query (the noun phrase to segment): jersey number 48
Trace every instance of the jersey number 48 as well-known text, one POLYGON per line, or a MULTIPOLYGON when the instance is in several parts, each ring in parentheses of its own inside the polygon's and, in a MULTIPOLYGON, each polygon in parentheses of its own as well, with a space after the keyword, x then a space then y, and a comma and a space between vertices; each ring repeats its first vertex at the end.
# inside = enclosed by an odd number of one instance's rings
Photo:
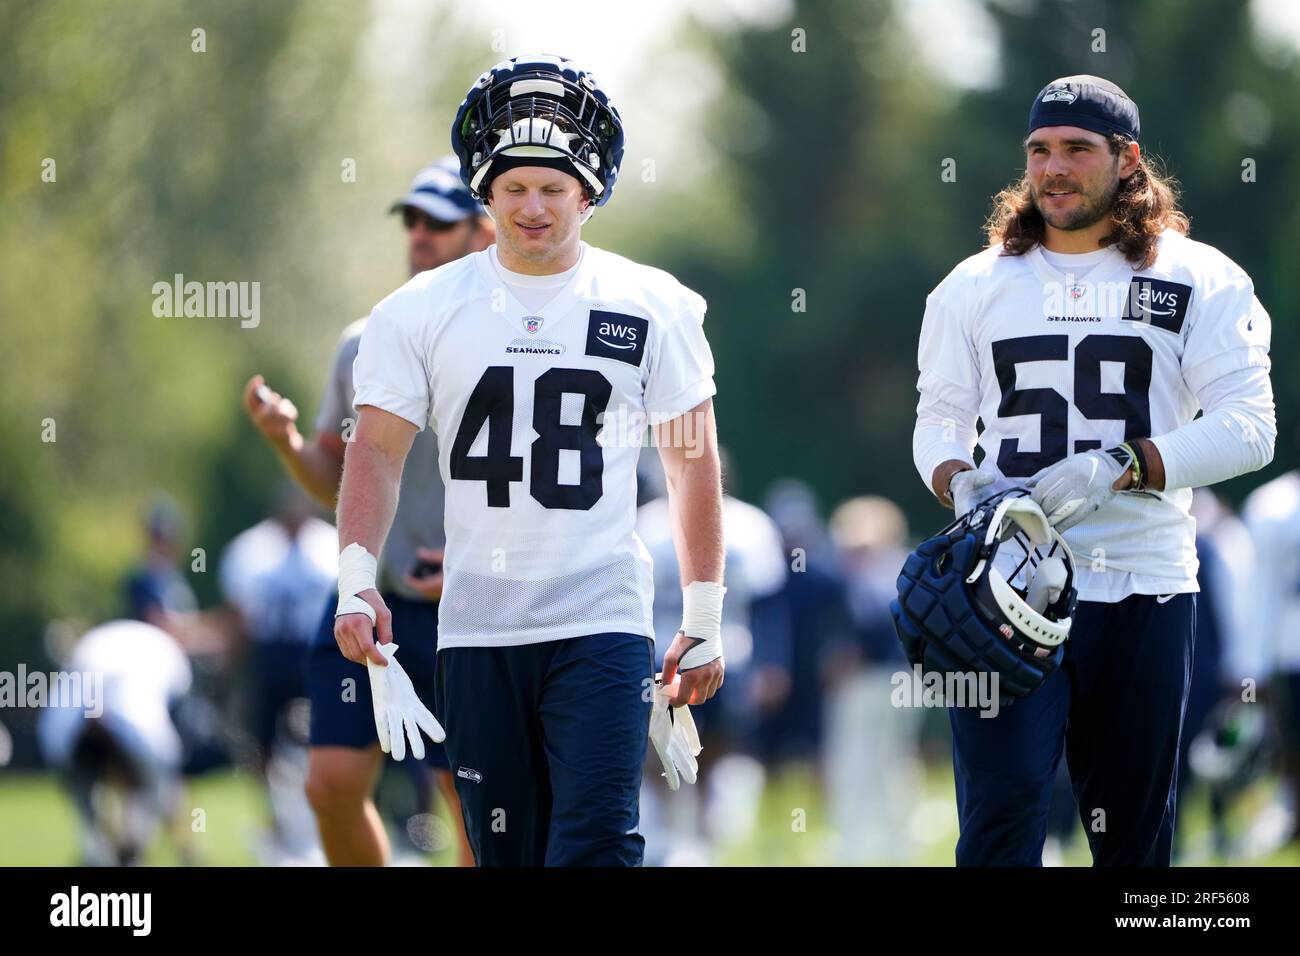
MULTIPOLYGON (((535 380, 532 426, 538 437, 532 442, 529 493, 547 509, 589 510, 603 495, 603 450, 597 438, 600 427, 599 417, 605 412, 611 398, 612 385, 600 372, 588 369, 551 368, 535 380), (559 483, 560 451, 576 451, 580 458, 580 481, 577 485, 559 483), (566 393, 583 396, 581 424, 561 424, 562 397, 566 393)), ((451 479, 486 482, 488 507, 509 508, 512 482, 523 481, 523 457, 511 455, 514 408, 514 369, 509 366, 488 367, 472 392, 451 449, 449 470, 451 479), (470 456, 469 451, 486 423, 488 432, 486 455, 470 456)))

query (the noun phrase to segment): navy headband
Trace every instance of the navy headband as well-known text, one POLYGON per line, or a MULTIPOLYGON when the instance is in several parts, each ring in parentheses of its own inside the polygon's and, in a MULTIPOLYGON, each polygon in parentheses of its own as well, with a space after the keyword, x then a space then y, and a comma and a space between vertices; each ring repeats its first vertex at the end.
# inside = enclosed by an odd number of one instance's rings
POLYGON ((1039 92, 1030 110, 1028 132, 1047 126, 1071 126, 1085 129, 1104 135, 1115 133, 1121 134, 1135 141, 1139 138, 1140 123, 1137 105, 1116 85, 1102 78, 1090 75, 1075 75, 1054 80, 1039 92))

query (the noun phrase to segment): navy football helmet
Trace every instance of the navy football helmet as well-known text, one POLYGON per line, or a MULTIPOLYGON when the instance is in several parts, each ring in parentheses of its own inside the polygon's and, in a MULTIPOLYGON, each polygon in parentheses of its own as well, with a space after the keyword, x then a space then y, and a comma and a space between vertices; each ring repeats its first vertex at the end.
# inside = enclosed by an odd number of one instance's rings
POLYGON ((585 186, 594 206, 603 205, 612 194, 624 151, 624 130, 618 111, 592 74, 566 58, 550 55, 528 55, 502 61, 483 74, 468 93, 459 108, 451 130, 452 147, 460 161, 460 176, 477 200, 485 202, 492 178, 507 168, 524 165, 550 166, 575 175, 585 186))
POLYGON ((897 581, 898 598, 890 604, 897 632, 911 664, 927 671, 997 673, 1001 700, 1007 702, 1030 695, 1052 674, 1062 662, 1077 599, 1074 562, 1068 546, 1024 488, 1017 487, 993 496, 920 545, 907 559, 897 581))

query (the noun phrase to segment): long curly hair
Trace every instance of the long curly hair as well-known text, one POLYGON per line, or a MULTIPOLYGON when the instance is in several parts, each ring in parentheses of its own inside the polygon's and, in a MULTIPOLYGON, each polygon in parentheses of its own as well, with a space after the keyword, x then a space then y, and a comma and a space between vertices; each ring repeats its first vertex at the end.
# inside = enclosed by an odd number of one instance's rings
MULTIPOLYGON (((1120 184, 1111 209, 1114 229, 1099 241, 1099 248, 1115 244, 1135 269, 1149 268, 1157 257, 1157 238, 1168 227, 1186 236, 1190 227, 1189 217, 1178 208, 1179 196, 1178 183, 1164 172, 1158 161, 1143 155, 1135 172, 1120 184)), ((1024 254, 1043 241, 1046 224, 1033 202, 1032 187, 1026 174, 1019 182, 1003 189, 994 198, 992 211, 985 225, 989 245, 1003 244, 1002 254, 1016 256, 1024 254)), ((1112 134, 1107 138, 1111 153, 1117 157, 1131 140, 1121 134, 1112 134)))

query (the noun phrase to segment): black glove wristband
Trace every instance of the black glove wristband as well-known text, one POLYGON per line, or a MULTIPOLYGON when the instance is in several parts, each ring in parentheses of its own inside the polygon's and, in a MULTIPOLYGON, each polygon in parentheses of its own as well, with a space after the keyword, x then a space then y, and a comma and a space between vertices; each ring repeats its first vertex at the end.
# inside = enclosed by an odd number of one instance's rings
POLYGON ((1133 456, 1134 462, 1134 477, 1129 490, 1138 491, 1145 490, 1149 472, 1145 453, 1141 443, 1136 441, 1122 443, 1124 448, 1128 448, 1133 456))
POLYGON ((1106 452, 1126 470, 1132 468, 1133 474, 1131 482, 1127 490, 1134 491, 1145 491, 1147 472, 1147 464, 1144 452, 1140 445, 1135 442, 1124 442, 1106 452))

